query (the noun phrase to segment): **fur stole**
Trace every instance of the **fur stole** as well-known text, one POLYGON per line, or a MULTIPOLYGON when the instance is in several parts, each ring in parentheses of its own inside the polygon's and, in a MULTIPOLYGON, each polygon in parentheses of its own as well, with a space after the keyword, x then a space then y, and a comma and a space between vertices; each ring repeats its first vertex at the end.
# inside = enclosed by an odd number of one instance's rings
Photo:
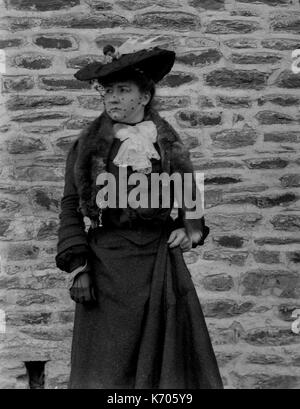
MULTIPOLYGON (((92 220, 97 220, 99 212, 96 202, 97 188, 96 183, 96 179, 100 172, 106 172, 106 164, 110 149, 114 138, 113 129, 113 121, 104 111, 100 116, 93 121, 82 133, 76 142, 78 143, 77 150, 77 156, 74 167, 74 175, 79 197, 79 208, 83 215, 88 217, 92 220)), ((157 128, 158 133, 157 142, 160 149, 163 172, 170 174, 174 172, 185 173, 193 172, 193 168, 188 151, 182 142, 179 136, 169 123, 161 117, 155 109, 151 108, 146 114, 144 119, 153 121, 157 128)))

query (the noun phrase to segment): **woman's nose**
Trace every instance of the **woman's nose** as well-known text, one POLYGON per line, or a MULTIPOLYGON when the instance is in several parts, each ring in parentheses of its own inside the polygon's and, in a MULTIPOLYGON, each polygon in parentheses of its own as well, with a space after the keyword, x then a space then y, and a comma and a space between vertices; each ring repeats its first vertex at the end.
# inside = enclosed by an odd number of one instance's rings
POLYGON ((111 100, 114 101, 119 101, 119 95, 117 91, 115 91, 111 93, 111 100))

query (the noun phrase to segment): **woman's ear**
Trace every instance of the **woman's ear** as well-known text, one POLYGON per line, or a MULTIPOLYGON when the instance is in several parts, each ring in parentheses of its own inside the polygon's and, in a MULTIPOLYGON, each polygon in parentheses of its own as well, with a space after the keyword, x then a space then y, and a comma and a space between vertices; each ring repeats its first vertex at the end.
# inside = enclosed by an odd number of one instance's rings
POLYGON ((143 103, 141 103, 145 106, 150 102, 151 98, 151 93, 149 92, 145 92, 143 95, 143 103))

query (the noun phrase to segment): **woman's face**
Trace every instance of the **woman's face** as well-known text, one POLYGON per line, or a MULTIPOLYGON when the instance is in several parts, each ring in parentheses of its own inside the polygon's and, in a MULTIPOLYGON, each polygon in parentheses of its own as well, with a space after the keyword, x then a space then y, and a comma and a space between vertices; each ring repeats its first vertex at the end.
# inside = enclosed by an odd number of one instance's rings
POLYGON ((134 82, 128 81, 112 82, 104 86, 105 93, 104 94, 103 100, 106 112, 112 119, 119 122, 134 123, 142 121, 144 117, 144 110, 151 97, 149 93, 142 93, 134 82))

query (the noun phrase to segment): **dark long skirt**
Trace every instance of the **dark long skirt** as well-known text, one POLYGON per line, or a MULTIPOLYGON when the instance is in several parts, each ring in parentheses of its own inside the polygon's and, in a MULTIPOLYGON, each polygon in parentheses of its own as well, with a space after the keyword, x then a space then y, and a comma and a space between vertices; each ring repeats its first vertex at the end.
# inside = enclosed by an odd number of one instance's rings
POLYGON ((93 229, 89 234, 89 241, 93 254, 92 264, 94 285, 96 289, 97 303, 93 305, 76 304, 72 351, 72 361, 69 388, 98 389, 130 388, 135 389, 171 388, 178 389, 186 388, 193 389, 222 389, 222 382, 201 308, 191 277, 179 247, 170 249, 167 243, 170 231, 167 227, 148 229, 142 227, 135 230, 102 228, 93 229))

